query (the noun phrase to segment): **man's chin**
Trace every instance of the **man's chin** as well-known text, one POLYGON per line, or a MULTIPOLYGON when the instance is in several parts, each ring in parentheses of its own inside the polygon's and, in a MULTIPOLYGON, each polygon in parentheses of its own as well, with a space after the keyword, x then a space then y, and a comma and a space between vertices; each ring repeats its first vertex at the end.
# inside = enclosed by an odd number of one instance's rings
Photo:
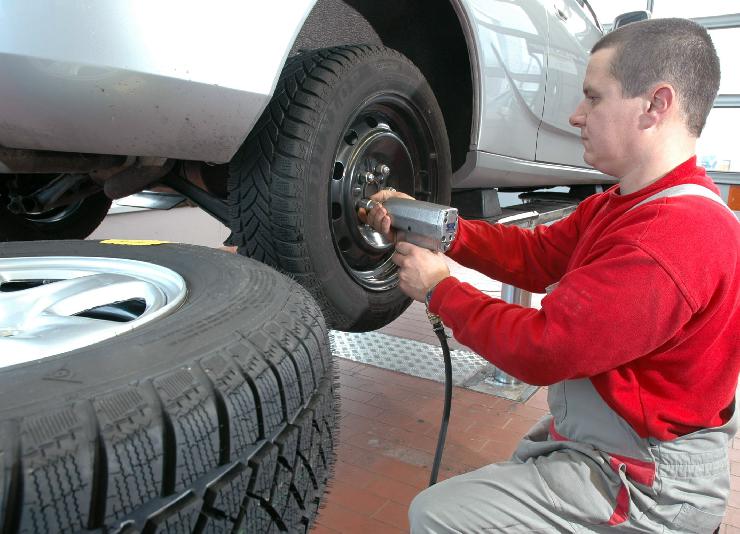
POLYGON ((605 165, 600 165, 598 161, 591 155, 584 151, 583 159, 585 163, 594 169, 598 171, 611 176, 610 172, 603 166, 605 165))

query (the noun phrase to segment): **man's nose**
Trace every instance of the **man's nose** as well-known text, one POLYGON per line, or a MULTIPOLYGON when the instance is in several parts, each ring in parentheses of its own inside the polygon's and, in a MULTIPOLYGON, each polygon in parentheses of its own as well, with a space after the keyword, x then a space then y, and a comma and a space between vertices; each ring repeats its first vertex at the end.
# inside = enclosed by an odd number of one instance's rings
POLYGON ((581 102, 574 111, 569 118, 569 122, 571 126, 580 128, 584 126, 585 122, 585 113, 582 109, 583 102, 581 102))

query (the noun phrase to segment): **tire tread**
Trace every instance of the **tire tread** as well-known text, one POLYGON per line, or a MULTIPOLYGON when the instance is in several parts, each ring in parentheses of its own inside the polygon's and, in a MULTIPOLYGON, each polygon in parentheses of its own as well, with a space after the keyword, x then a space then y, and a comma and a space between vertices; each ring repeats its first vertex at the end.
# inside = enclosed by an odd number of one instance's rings
POLYGON ((0 527, 3 533, 106 532, 178 533, 195 532, 306 532, 314 520, 320 498, 328 484, 334 461, 334 445, 330 433, 336 432, 336 376, 325 325, 315 302, 298 286, 290 282, 284 305, 270 313, 258 327, 251 326, 197 354, 184 355, 177 367, 92 396, 65 401, 54 411, 26 414, 0 422, 3 435, 0 444, 0 527))

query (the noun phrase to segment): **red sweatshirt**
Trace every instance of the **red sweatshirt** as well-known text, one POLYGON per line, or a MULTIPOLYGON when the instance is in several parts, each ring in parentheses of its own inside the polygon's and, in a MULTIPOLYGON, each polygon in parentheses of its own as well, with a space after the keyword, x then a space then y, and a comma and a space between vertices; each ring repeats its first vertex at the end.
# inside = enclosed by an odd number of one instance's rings
POLYGON ((618 186, 584 200, 572 215, 554 224, 529 230, 461 219, 458 236, 448 255, 463 265, 501 281, 540 294, 548 285, 559 282, 557 288, 543 299, 541 310, 525 308, 492 298, 450 276, 434 289, 430 307, 453 331, 454 337, 506 372, 530 384, 549 385, 563 380, 589 377, 602 398, 642 436, 668 440, 701 428, 719 426, 729 419, 740 368, 740 224, 729 210, 706 198, 691 196, 663 198, 626 212, 629 208, 660 190, 683 183, 696 183, 718 191, 693 157, 656 182, 632 194, 620 195, 618 186))

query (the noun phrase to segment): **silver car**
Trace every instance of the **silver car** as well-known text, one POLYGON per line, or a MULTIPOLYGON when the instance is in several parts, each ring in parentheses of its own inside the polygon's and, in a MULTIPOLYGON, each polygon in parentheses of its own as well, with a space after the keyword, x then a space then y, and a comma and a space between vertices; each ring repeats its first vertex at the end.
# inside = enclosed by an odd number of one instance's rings
POLYGON ((113 200, 163 183, 181 192, 230 227, 237 250, 290 274, 316 296, 330 327, 354 331, 376 330, 400 314, 409 302, 399 290, 389 247, 356 218, 356 202, 389 185, 423 200, 449 204, 458 190, 481 194, 496 187, 514 191, 556 186, 586 186, 611 180, 584 165, 578 131, 567 124, 579 98, 589 50, 603 32, 586 0, 392 0, 297 0, 274 2, 215 0, 209 3, 132 0, 91 1, 83 0, 0 1, 0 240, 84 238, 99 224, 113 200))

